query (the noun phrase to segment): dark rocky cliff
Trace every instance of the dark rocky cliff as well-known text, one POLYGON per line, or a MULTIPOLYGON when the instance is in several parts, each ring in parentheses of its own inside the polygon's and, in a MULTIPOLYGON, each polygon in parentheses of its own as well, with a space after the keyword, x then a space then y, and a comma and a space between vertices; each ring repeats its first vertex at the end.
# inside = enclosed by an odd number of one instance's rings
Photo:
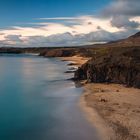
POLYGON ((87 82, 104 83, 102 82, 115 83, 124 84, 128 86, 140 88, 140 47, 126 47, 124 48, 119 47, 115 48, 109 48, 99 49, 91 60, 90 60, 85 64, 80 67, 75 73, 75 74, 74 78, 77 80, 87 80, 87 82))

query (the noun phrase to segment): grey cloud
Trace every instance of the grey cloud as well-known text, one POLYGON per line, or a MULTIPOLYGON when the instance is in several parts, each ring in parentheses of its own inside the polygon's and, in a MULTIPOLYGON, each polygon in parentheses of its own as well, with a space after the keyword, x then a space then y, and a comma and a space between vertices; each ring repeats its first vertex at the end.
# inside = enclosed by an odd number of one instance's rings
POLYGON ((130 19, 133 17, 140 16, 140 0, 114 0, 113 2, 104 9, 102 10, 101 15, 104 18, 110 18, 110 17, 112 18, 111 22, 112 26, 114 26, 118 28, 123 28, 127 29, 132 28, 138 28, 140 25, 140 23, 139 22, 131 21, 130 19))
POLYGON ((113 2, 102 11, 102 14, 107 17, 110 16, 114 15, 118 15, 133 16, 140 16, 140 0, 114 0, 113 2))
POLYGON ((8 41, 10 41, 21 42, 23 41, 19 38, 23 36, 19 35, 8 35, 4 37, 6 38, 5 39, 8 41))
POLYGON ((4 33, 0 33, 0 35, 4 35, 4 33))
POLYGON ((30 36, 28 39, 28 45, 31 46, 42 46, 40 47, 45 46, 43 47, 48 46, 63 46, 67 45, 66 46, 70 44, 70 43, 73 39, 74 38, 73 35, 72 35, 69 33, 65 33, 63 34, 57 34, 46 37, 44 36, 30 36))
POLYGON ((88 22, 88 25, 92 25, 92 22, 88 22))
POLYGON ((97 28, 98 30, 102 29, 99 25, 97 28))
POLYGON ((3 47, 7 45, 7 44, 4 43, 4 41, 0 41, 0 47, 3 47))
POLYGON ((96 42, 107 42, 111 40, 115 40, 114 39, 112 35, 112 33, 106 31, 101 29, 100 31, 92 32, 88 34, 87 33, 84 37, 86 41, 93 42, 93 41, 96 42))
POLYGON ((126 28, 138 28, 140 24, 139 23, 134 21, 130 21, 130 19, 128 17, 124 16, 116 16, 112 17, 111 23, 113 27, 114 26, 118 28, 123 28, 121 27, 126 28))
POLYGON ((19 35, 6 35, 8 36, 4 36, 5 40, 1 40, 0 43, 0 47, 8 46, 18 47, 21 46, 19 47, 25 46, 25 45, 22 39, 19 38, 23 36, 19 35), (13 45, 14 43, 14 46, 13 45))

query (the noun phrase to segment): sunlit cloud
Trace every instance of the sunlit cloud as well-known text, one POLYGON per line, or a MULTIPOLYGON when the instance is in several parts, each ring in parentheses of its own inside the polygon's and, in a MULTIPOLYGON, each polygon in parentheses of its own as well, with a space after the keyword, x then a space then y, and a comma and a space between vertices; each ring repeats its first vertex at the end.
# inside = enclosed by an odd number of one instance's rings
POLYGON ((30 25, 25 27, 19 26, 14 26, 9 29, 1 29, 0 32, 0 41, 4 42, 5 43, 17 46, 58 46, 65 45, 63 46, 77 45, 88 44, 100 42, 105 42, 114 40, 126 37, 140 29, 139 25, 140 23, 140 16, 133 16, 128 18, 124 18, 121 16, 117 18, 112 18, 115 16, 111 16, 104 18, 101 17, 103 16, 83 15, 84 16, 68 17, 61 17, 45 18, 41 18, 37 19, 38 21, 39 22, 31 23, 37 26, 32 26, 30 25), (128 27, 133 27, 128 32, 128 27), (64 22, 59 22, 59 20, 63 21, 64 22), (67 24, 67 23, 71 23, 72 24, 67 24))

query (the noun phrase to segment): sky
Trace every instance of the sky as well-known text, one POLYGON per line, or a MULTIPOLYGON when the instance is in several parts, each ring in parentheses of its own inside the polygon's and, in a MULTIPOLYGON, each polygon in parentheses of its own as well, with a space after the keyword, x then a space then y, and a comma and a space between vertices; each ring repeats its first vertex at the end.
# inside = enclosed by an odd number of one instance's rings
POLYGON ((30 47, 42 47, 65 46, 70 46, 90 44, 101 43, 112 41, 120 39, 125 38, 139 31, 140 29, 140 0, 0 0, 0 46, 30 47))

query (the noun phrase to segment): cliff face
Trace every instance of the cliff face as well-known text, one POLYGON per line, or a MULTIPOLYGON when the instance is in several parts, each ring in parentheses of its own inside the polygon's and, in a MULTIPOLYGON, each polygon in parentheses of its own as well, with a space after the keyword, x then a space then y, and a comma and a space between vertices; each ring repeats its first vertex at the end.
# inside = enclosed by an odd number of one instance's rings
POLYGON ((111 48, 106 49, 106 51, 102 52, 103 50, 98 51, 98 53, 89 61, 85 64, 80 67, 75 73, 75 74, 74 78, 77 80, 87 80, 87 82, 103 83, 104 82, 115 83, 124 84, 128 86, 132 86, 135 87, 140 88, 140 47, 129 47, 124 49, 120 48, 111 49, 111 48))

